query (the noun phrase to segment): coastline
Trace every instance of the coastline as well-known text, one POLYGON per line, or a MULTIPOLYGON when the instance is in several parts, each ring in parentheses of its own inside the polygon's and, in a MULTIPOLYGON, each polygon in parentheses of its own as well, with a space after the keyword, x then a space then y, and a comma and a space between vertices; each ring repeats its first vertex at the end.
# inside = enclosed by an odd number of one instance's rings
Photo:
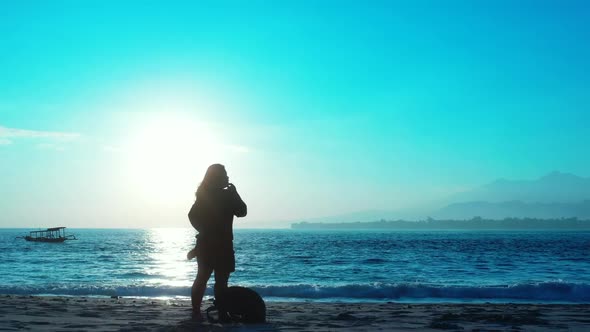
MULTIPOLYGON (((9 331, 27 329, 37 331, 236 331, 369 331, 377 330, 394 331, 418 330, 423 331, 468 330, 554 331, 558 330, 579 331, 590 331, 590 304, 466 303, 390 303, 267 302, 267 323, 258 325, 199 323, 190 319, 191 306, 190 300, 139 298, 103 298, 87 297, 0 295, 0 329, 9 331)), ((203 310, 211 304, 210 299, 203 304, 203 310)))

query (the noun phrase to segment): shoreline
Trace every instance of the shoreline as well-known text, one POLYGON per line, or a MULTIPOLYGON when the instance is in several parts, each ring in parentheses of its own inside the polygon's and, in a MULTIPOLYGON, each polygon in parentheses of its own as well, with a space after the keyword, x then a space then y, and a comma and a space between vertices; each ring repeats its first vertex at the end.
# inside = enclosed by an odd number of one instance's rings
MULTIPOLYGON (((412 299, 399 298, 395 299, 381 299, 347 298, 342 297, 334 298, 296 298, 263 296, 265 303, 281 303, 285 304, 292 303, 342 304, 388 304, 433 305, 437 304, 450 305, 506 305, 510 304, 521 305, 590 305, 590 302, 585 302, 542 300, 494 299, 440 299, 436 298, 412 299)), ((81 298, 102 300, 117 299, 152 300, 185 302, 190 300, 190 296, 153 296, 131 295, 80 295, 58 294, 0 294, 0 297, 6 296, 17 297, 54 298, 81 298)), ((213 295, 205 294, 203 301, 213 301, 213 295)))
MULTIPOLYGON (((354 302, 283 302, 267 301, 267 323, 258 325, 201 323, 190 319, 191 306, 190 300, 180 299, 137 298, 127 297, 116 298, 80 296, 56 296, 0 295, 0 329, 8 331, 26 329, 37 331, 190 331, 198 330, 217 331, 369 331, 377 330, 396 331, 418 330, 423 331, 470 330, 553 331, 557 330, 580 331, 590 331, 590 304, 483 303, 402 303, 398 302, 380 303, 354 302)), ((208 299, 202 306, 203 311, 213 303, 208 299)))

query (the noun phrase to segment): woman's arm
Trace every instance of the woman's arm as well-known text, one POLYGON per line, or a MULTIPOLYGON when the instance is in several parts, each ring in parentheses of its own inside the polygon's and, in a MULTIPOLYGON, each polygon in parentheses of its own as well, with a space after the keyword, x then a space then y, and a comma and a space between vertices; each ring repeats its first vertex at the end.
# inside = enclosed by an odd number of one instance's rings
POLYGON ((243 217, 247 215, 247 206, 238 193, 235 186, 232 184, 229 185, 229 190, 230 190, 232 194, 233 206, 233 214, 238 217, 243 217))

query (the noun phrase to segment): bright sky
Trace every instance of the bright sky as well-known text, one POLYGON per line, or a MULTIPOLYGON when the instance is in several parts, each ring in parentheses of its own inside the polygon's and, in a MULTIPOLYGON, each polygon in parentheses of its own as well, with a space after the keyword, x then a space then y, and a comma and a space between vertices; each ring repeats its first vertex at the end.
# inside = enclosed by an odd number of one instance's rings
POLYGON ((287 221, 373 209, 394 209, 417 206, 499 178, 533 179, 555 169, 590 177, 590 92, 590 4, 586 1, 241 1, 54 1, 2 1, 0 12, 0 227, 120 227, 189 226, 186 215, 207 165, 222 162, 250 209, 244 225, 288 225, 287 221))

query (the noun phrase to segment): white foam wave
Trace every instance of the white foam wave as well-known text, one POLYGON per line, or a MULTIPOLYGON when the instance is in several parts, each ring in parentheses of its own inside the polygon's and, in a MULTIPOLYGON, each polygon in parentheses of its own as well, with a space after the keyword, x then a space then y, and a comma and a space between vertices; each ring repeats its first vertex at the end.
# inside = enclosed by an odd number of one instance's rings
POLYGON ((252 287, 259 293, 266 296, 296 298, 308 298, 312 299, 333 298, 369 299, 382 300, 397 300, 401 299, 412 300, 430 299, 451 300, 508 300, 586 302, 590 302, 590 285, 559 282, 545 282, 543 283, 510 285, 502 286, 440 286, 420 284, 384 284, 335 286, 321 287, 310 285, 272 286, 252 287))
MULTIPOLYGON (((307 284, 266 286, 254 285, 248 285, 266 298, 318 299, 352 299, 368 301, 373 300, 394 300, 421 301, 427 299, 463 301, 492 300, 508 301, 512 300, 525 301, 556 301, 586 303, 590 303, 590 285, 561 282, 546 282, 534 284, 523 284, 500 286, 442 286, 419 284, 382 284, 331 286, 320 286, 307 284)), ((41 294, 91 296, 136 296, 140 297, 181 296, 190 296, 190 286, 106 286, 84 285, 73 286, 69 285, 47 285, 45 286, 0 286, 0 294, 11 294, 30 295, 41 294)), ((212 294, 212 290, 208 289, 206 294, 212 294)))

